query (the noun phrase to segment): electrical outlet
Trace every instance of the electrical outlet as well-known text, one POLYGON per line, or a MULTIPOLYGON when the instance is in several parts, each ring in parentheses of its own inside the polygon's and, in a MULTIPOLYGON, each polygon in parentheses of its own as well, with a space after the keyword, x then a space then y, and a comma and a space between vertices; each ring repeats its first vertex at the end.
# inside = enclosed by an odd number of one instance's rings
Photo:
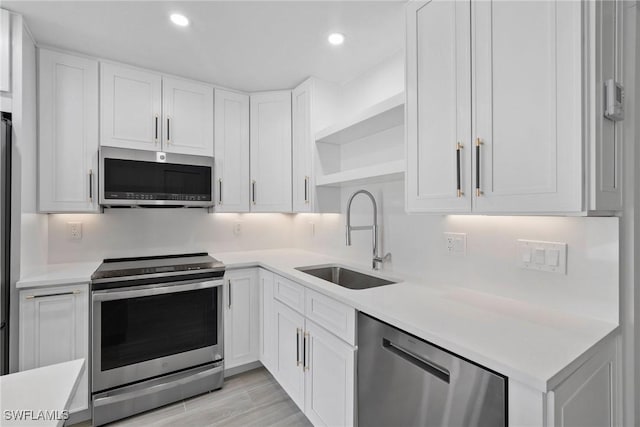
POLYGON ((453 255, 462 256, 466 255, 466 233, 452 233, 444 232, 445 242, 445 249, 447 253, 453 255))
POLYGON ((234 235, 238 236, 239 235, 241 234, 242 229, 241 222, 235 222, 234 224, 233 231, 234 235))
POLYGON ((519 239, 517 242, 517 265, 521 268, 555 273, 566 274, 567 253, 568 247, 566 243, 558 242, 532 241, 519 239))
POLYGON ((67 222, 68 231, 68 235, 70 239, 75 240, 81 240, 82 238, 82 223, 80 222, 67 222))

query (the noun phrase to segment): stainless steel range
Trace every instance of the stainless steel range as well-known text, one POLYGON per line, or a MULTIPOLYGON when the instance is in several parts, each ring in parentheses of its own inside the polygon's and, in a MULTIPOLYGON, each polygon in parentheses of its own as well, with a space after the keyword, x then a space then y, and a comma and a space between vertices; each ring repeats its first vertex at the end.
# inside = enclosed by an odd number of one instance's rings
POLYGON ((225 266, 205 253, 191 254, 134 258, 106 259, 92 276, 92 365, 93 423, 99 425, 223 386, 223 336, 222 289, 225 266))

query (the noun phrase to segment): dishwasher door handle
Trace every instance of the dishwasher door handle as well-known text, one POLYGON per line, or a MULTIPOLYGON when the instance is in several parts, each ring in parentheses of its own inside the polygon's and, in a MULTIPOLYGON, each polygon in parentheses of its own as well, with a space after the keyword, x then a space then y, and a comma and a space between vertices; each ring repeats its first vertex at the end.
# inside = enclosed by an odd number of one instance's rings
POLYGON ((432 375, 449 384, 450 382, 450 374, 449 370, 414 353, 409 350, 395 344, 383 337, 382 344, 384 349, 400 357, 432 375))

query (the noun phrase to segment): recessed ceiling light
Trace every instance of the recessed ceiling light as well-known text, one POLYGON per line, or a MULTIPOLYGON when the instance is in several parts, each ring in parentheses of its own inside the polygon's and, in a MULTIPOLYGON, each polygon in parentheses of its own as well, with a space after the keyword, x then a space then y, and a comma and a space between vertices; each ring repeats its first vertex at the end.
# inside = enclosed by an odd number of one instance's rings
POLYGON ((189 21, 188 18, 181 14, 175 13, 170 15, 170 18, 173 23, 179 26, 180 26, 184 27, 189 25, 189 21))
POLYGON ((330 44, 335 45, 342 45, 344 42, 345 38, 343 34, 339 33, 333 33, 328 36, 328 40, 330 44))

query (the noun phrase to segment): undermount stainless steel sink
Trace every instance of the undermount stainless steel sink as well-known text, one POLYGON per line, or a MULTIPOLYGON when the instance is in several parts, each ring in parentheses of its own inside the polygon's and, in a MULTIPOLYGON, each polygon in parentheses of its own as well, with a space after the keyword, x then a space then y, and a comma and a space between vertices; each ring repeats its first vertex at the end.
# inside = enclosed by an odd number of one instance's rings
POLYGON ((338 285, 350 289, 365 289, 397 283, 397 282, 362 273, 337 265, 323 265, 321 266, 298 267, 295 269, 302 272, 338 285))

